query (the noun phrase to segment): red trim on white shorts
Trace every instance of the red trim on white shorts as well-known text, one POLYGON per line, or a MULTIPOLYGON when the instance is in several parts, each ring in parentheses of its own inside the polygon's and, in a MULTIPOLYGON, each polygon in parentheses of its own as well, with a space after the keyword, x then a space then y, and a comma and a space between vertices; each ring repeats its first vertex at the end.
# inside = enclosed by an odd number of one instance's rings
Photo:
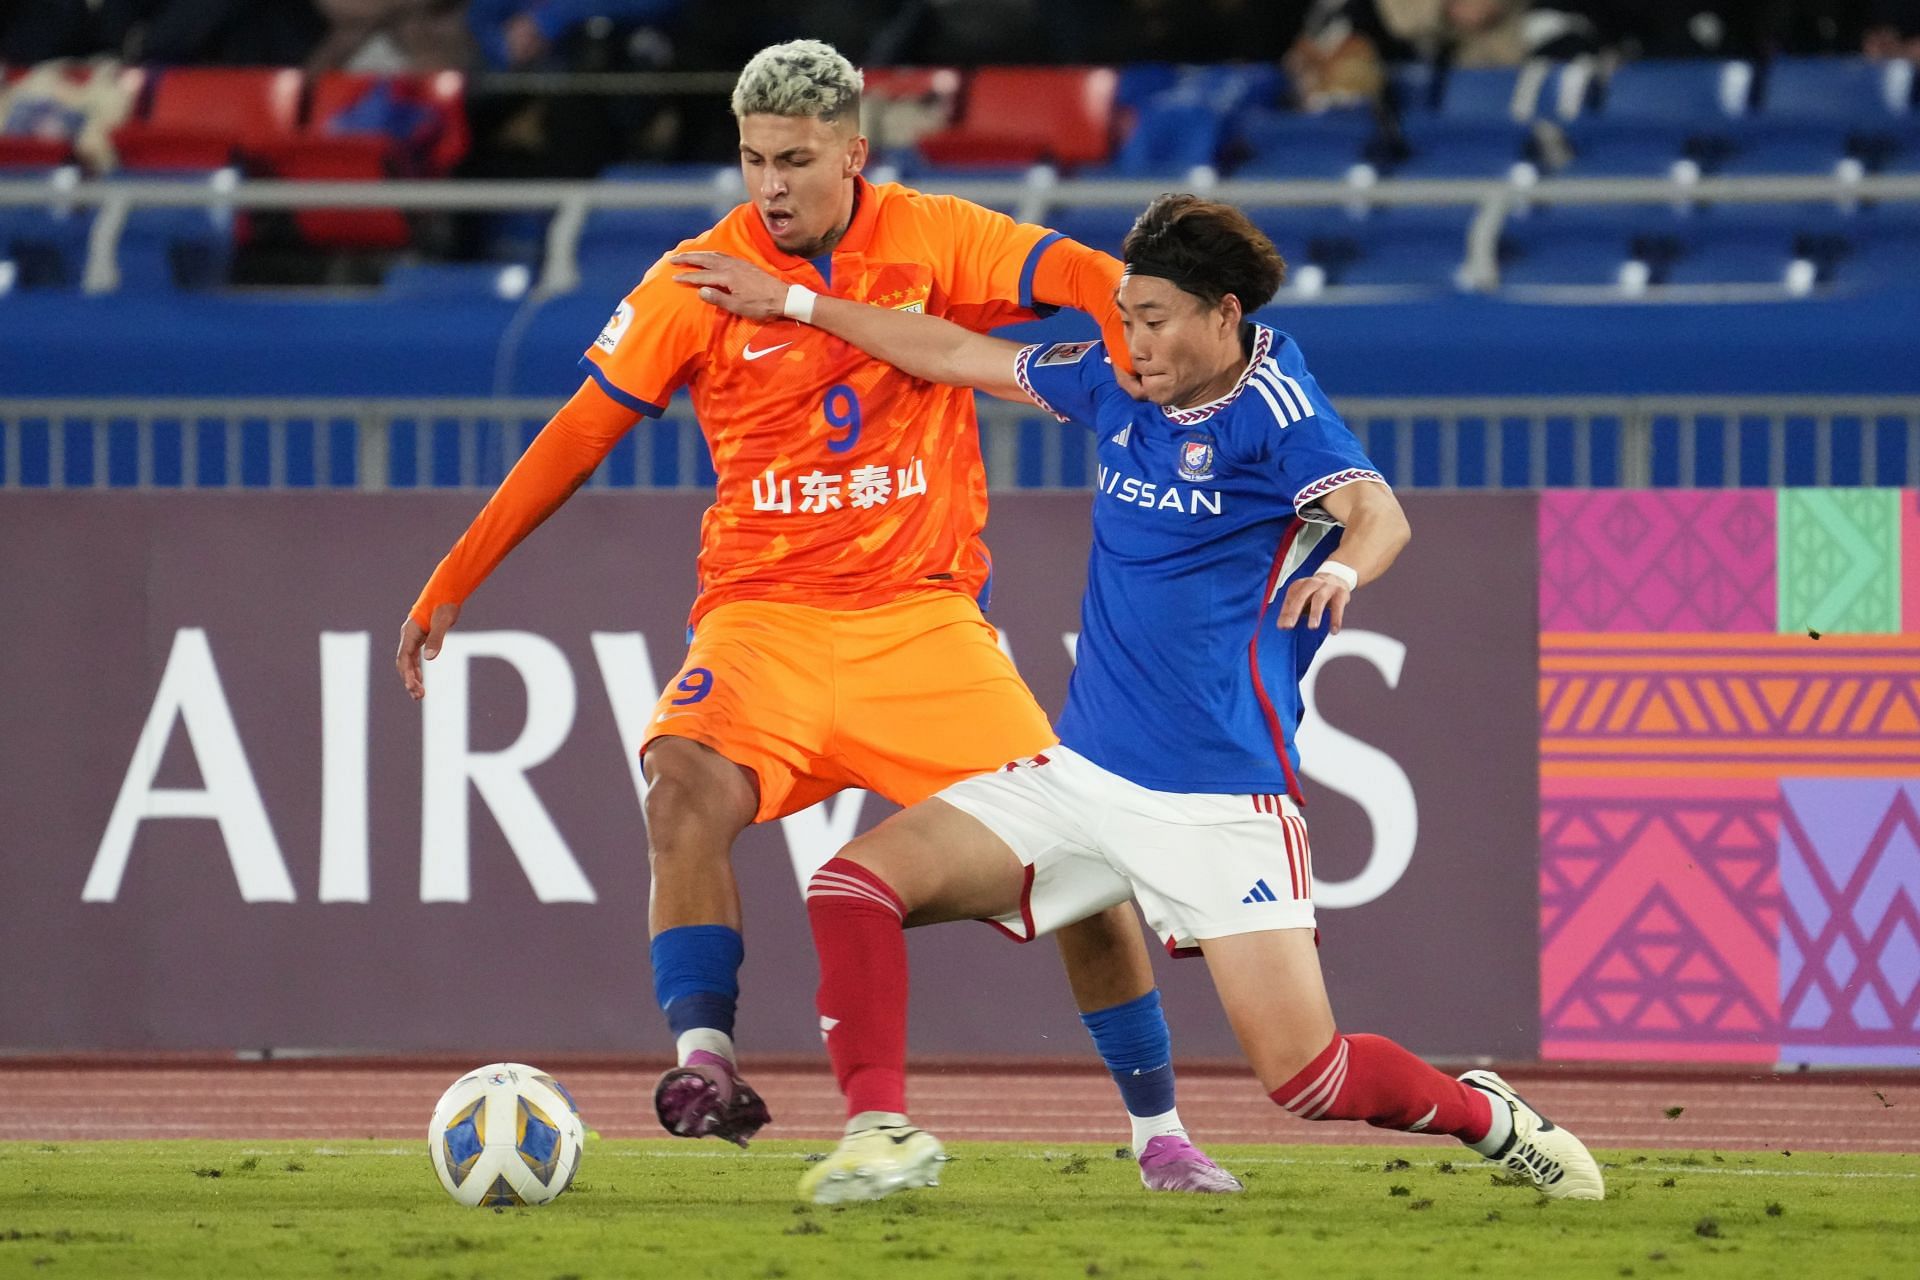
POLYGON ((1273 600, 1288 551, 1304 525, 1298 518, 1290 519, 1288 528, 1276 550, 1265 589, 1262 595, 1248 652, 1251 678, 1258 703, 1262 711, 1287 784, 1287 791, 1297 804, 1304 805, 1306 801, 1290 760, 1284 729, 1264 685, 1258 661, 1259 638, 1265 625, 1264 616, 1267 605, 1273 600))
POLYGON ((988 918, 981 921, 995 928, 1017 943, 1025 943, 1035 939, 1035 926, 1031 901, 1035 875, 1035 867, 1028 863, 1024 868, 1024 876, 1020 899, 1020 914, 1025 932, 1023 936, 996 919, 988 918))

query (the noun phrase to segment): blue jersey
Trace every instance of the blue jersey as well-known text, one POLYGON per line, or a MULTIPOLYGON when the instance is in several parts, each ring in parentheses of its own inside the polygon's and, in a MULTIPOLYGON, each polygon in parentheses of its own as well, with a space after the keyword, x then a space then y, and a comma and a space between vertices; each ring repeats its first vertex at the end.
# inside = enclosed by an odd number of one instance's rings
POLYGON ((1384 482, 1305 367, 1297 345, 1284 333, 1253 324, 1248 367, 1230 393, 1208 405, 1176 411, 1133 399, 1120 387, 1100 342, 1025 347, 1015 362, 1020 385, 1042 408, 1096 432, 1098 465, 1089 562, 1076 664, 1058 731, 1064 744, 1112 772, 1153 790, 1205 793, 1300 793, 1295 735, 1304 709, 1298 686, 1327 628, 1279 630, 1274 623, 1288 584, 1312 573, 1337 545, 1341 529, 1317 504, 1333 490, 1358 481, 1384 482))

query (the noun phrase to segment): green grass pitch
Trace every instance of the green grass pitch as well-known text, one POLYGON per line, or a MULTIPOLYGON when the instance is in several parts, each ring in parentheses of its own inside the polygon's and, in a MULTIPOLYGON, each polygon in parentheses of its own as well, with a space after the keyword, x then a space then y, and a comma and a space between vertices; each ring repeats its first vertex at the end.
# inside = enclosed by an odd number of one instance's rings
POLYGON ((1134 1163, 1111 1147, 954 1143, 941 1188, 904 1193, 879 1203, 830 1208, 799 1204, 793 1188, 814 1143, 766 1142, 743 1154, 711 1144, 590 1140, 576 1187, 540 1209, 476 1210, 456 1206, 437 1186, 421 1142, 155 1142, 0 1144, 0 1276, 558 1278, 565 1277, 912 1277, 1266 1276, 1710 1277, 1920 1277, 1920 1155, 1607 1152, 1609 1199, 1603 1203, 1548 1202, 1527 1186, 1501 1185, 1491 1166, 1459 1148, 1215 1147, 1215 1154, 1248 1183, 1243 1197, 1152 1196, 1139 1187, 1134 1163))

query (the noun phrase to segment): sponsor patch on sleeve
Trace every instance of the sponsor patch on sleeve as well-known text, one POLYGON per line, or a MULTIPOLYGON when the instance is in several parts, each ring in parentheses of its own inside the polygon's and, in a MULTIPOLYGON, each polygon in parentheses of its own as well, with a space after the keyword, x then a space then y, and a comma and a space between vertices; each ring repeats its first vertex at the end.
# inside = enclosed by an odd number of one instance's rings
POLYGON ((1055 344, 1039 355, 1034 362, 1035 366, 1043 367, 1078 363, 1097 343, 1090 341, 1072 343, 1055 344))
POLYGON ((622 300, 616 311, 603 328, 593 345, 604 352, 613 353, 627 330, 633 318, 633 309, 630 303, 622 300))

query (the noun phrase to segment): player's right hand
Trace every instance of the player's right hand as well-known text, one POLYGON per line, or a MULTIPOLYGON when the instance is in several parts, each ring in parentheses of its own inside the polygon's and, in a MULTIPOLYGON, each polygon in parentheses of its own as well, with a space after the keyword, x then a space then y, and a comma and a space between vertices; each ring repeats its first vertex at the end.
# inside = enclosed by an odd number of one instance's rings
POLYGON ((748 319, 777 320, 783 317, 788 284, 750 263, 723 253, 707 251, 690 251, 673 255, 670 259, 672 265, 696 269, 674 277, 677 283, 697 288, 701 300, 748 319))
POLYGON ((424 698, 426 692, 421 664, 422 651, 427 661, 437 657, 443 645, 448 631, 457 621, 461 606, 456 603, 445 603, 435 607, 430 617, 430 629, 423 629, 409 616, 403 624, 396 659, 396 668, 409 695, 417 701, 424 698))

